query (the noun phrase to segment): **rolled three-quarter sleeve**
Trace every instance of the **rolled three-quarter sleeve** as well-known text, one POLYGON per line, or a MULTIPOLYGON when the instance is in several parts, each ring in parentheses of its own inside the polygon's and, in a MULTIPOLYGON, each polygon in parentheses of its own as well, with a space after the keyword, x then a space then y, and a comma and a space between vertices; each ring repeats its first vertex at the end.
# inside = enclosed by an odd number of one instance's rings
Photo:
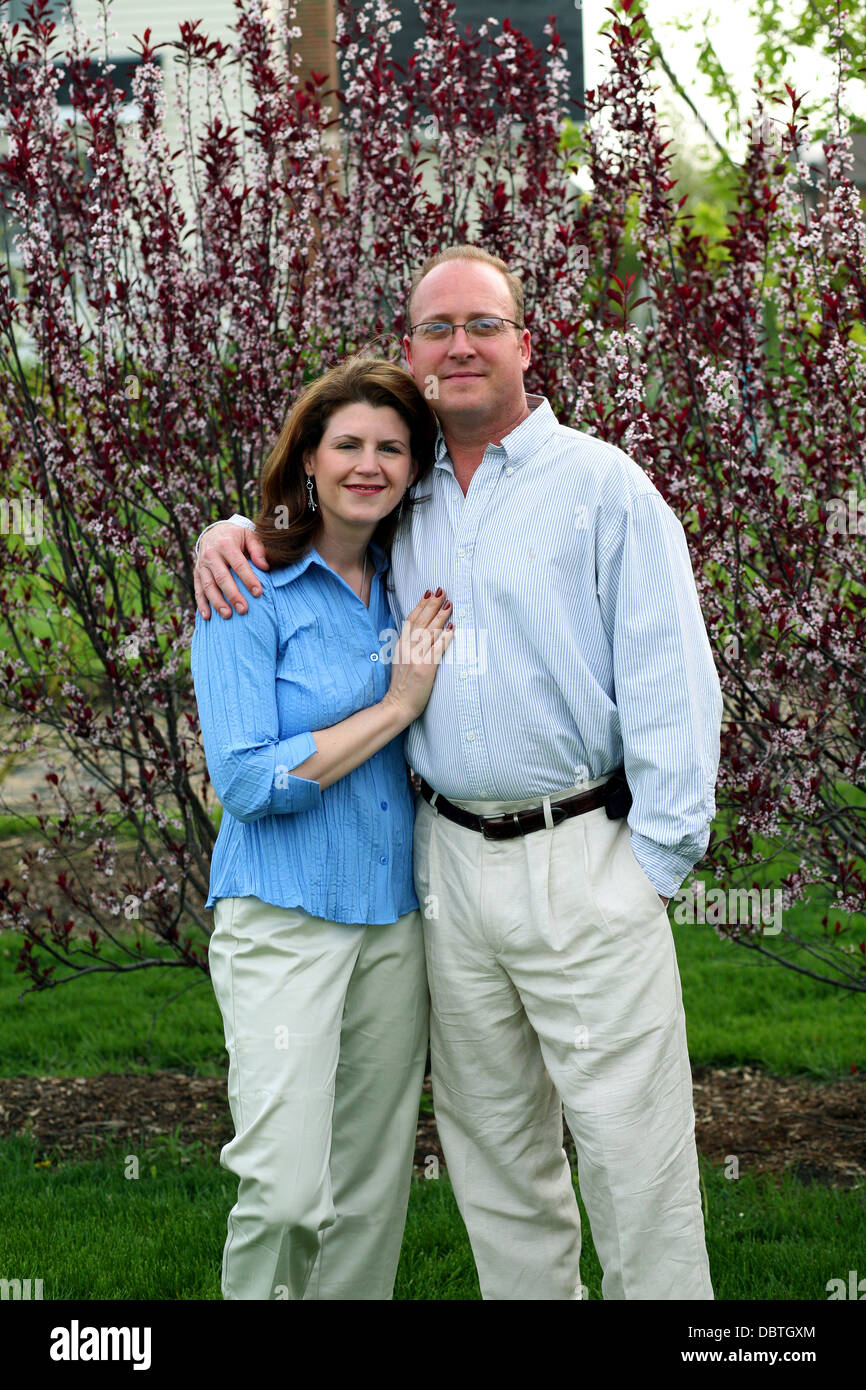
POLYGON ((599 594, 604 624, 612 644, 616 707, 619 715, 625 770, 634 800, 628 817, 635 856, 659 892, 671 897, 706 849, 715 808, 714 791, 720 752, 721 690, 703 620, 683 527, 661 496, 654 491, 634 498, 621 514, 611 546, 599 562, 599 594))
POLYGON ((322 793, 318 782, 290 775, 292 770, 318 750, 311 730, 280 739, 276 692, 276 668, 280 632, 271 589, 264 572, 257 570, 263 589, 262 597, 254 599, 235 575, 238 587, 248 604, 248 613, 225 620, 214 617, 207 621, 197 614, 191 652, 191 665, 207 766, 216 794, 226 810, 239 821, 246 822, 270 815, 305 811, 320 806, 322 793))

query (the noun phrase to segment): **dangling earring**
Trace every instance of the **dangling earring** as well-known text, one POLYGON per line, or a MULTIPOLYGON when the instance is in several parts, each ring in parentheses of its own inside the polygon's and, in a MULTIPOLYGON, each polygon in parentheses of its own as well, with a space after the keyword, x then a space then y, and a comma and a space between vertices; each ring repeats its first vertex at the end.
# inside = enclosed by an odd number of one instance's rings
POLYGON ((307 506, 309 510, 316 511, 316 504, 313 498, 313 478, 308 476, 306 486, 308 493, 308 499, 307 506))

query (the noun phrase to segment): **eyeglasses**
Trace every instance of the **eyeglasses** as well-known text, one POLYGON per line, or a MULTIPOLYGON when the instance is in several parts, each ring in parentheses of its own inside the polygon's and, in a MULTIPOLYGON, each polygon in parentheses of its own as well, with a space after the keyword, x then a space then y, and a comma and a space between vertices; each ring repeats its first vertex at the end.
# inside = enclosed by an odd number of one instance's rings
POLYGON ((487 338, 494 337, 503 331, 505 325, 509 324, 522 329, 523 325, 501 317, 485 316, 479 317, 462 324, 453 324, 445 322, 429 322, 416 325, 410 329, 410 334, 418 334, 423 340, 432 342, 448 340, 458 328, 462 327, 470 337, 487 338))

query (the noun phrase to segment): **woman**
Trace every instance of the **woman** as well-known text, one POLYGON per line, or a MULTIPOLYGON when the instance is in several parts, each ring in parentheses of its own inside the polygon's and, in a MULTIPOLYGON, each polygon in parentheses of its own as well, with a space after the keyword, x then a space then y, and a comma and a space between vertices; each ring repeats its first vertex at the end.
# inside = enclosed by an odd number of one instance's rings
POLYGON ((436 419, 410 375, 390 363, 366 358, 347 361, 307 387, 291 411, 262 472, 258 530, 271 568, 255 571, 264 593, 242 622, 207 623, 198 615, 192 645, 192 670, 209 773, 224 811, 212 859, 208 905, 215 909, 208 959, 229 1053, 228 1093, 236 1132, 220 1159, 240 1180, 223 1256, 222 1289, 226 1299, 391 1299, 408 1203, 419 1099, 427 1050, 428 1001, 421 922, 412 869, 414 807, 401 734, 427 704, 439 662, 453 635, 446 596, 425 594, 406 621, 389 666, 393 621, 383 586, 390 547, 411 485, 422 481, 433 466, 436 419))

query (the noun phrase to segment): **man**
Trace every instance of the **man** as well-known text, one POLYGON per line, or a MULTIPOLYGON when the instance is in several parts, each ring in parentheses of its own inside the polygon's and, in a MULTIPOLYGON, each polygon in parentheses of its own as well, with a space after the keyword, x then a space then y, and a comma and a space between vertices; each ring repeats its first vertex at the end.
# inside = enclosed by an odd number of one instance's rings
MULTIPOLYGON (((416 508, 392 550, 399 625, 424 590, 442 585, 454 606, 453 660, 443 660, 426 711, 407 731, 406 760, 422 780, 415 829, 415 885, 422 908, 431 999, 431 1054, 435 1110, 446 1164, 473 1247, 485 1300, 579 1299, 580 1222, 562 1135, 562 1105, 578 1155, 578 1178, 602 1267, 605 1299, 713 1299, 701 1208, 689 1061, 677 963, 665 904, 707 848, 718 764, 721 693, 700 610, 682 526, 638 465, 616 448, 557 422, 546 399, 524 395, 531 350, 520 284, 503 263, 475 247, 453 247, 430 259, 413 278, 404 346, 411 372, 433 400, 441 428, 429 502, 416 508), (622 763, 633 800, 627 819, 607 815, 605 786, 622 763)), ((244 610, 228 567, 257 589, 242 552, 262 563, 255 538, 225 523, 208 537, 195 574, 200 612, 244 610)))

